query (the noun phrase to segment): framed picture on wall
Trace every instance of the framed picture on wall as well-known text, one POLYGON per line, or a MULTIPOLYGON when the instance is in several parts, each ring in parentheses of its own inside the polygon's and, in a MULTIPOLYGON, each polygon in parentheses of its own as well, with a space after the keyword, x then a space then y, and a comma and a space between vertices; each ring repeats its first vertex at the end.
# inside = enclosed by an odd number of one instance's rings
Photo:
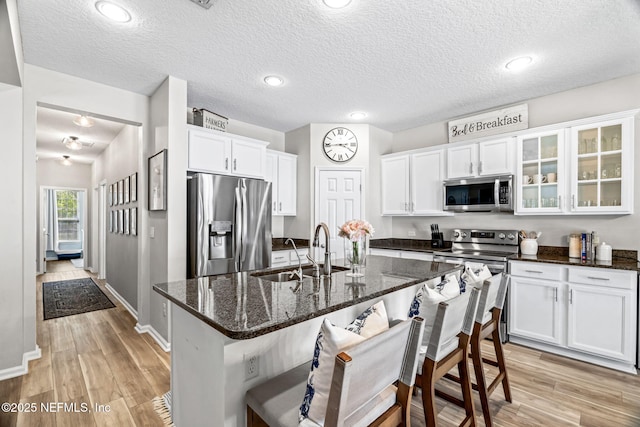
POLYGON ((163 211, 167 209, 166 173, 167 153, 167 149, 166 148, 148 159, 148 181, 149 185, 148 192, 148 203, 150 211, 163 211))
POLYGON ((119 180, 117 184, 118 200, 118 204, 121 205, 124 203, 124 193, 123 195, 124 188, 124 184, 123 180, 119 180))
POLYGON ((128 235, 130 234, 130 230, 129 215, 130 214, 129 209, 124 209, 123 212, 124 217, 123 221, 124 229, 124 233, 122 234, 128 235))
POLYGON ((118 232, 119 234, 123 234, 124 232, 123 215, 123 211, 124 210, 120 209, 116 212, 118 212, 118 232))
POLYGON ((128 175, 124 180, 124 203, 126 204, 130 202, 130 178, 128 175))
POLYGON ((137 236, 137 208, 131 208, 131 219, 130 217, 131 225, 131 235, 133 236, 137 236))
POLYGON ((131 202, 136 202, 138 198, 137 197, 137 173, 138 172, 134 173, 130 176, 130 186, 131 202))
POLYGON ((109 232, 113 233, 113 225, 114 221, 113 220, 113 210, 109 211, 109 232))

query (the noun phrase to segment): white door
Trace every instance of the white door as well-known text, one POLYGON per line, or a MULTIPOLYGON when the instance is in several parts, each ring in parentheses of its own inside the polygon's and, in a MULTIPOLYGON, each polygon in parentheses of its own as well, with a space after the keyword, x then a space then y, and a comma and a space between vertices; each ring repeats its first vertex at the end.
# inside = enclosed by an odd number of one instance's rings
POLYGON ((233 139, 232 146, 232 174, 241 176, 259 178, 264 178, 266 166, 266 145, 258 142, 246 141, 238 139, 233 139))
POLYGON ((382 215, 407 215, 410 213, 409 200, 409 171, 410 163, 409 156, 397 156, 399 157, 383 158, 381 161, 381 181, 382 215))
POLYGON ((231 174, 231 139, 228 137, 205 131, 189 130, 188 135, 189 142, 188 157, 188 169, 193 170, 216 173, 231 174))
POLYGON ((281 155, 278 158, 277 180, 278 186, 278 202, 277 211, 279 215, 284 215, 295 216, 297 211, 297 157, 293 156, 281 155))
POLYGON ((526 279, 512 276, 510 288, 509 335, 519 336, 558 345, 562 343, 562 332, 563 325, 560 308, 561 304, 560 283, 550 281, 526 279))
POLYGON ((414 215, 437 213, 443 213, 443 187, 442 183, 444 178, 444 161, 445 155, 444 150, 437 150, 411 155, 411 210, 414 215))
POLYGON ((106 221, 108 210, 106 192, 106 182, 102 182, 99 187, 98 224, 99 228, 98 233, 99 237, 98 246, 98 255, 99 259, 98 274, 98 279, 106 279, 106 233, 107 225, 106 221))
POLYGON ((485 175, 510 174, 514 172, 515 161, 514 156, 514 152, 515 139, 511 138, 482 142, 478 144, 478 175, 485 175))
POLYGON ((40 202, 41 204, 41 211, 40 222, 41 226, 40 243, 40 252, 41 266, 40 273, 47 273, 47 242, 49 233, 54 231, 48 229, 49 207, 49 202, 46 189, 42 188, 42 186, 40 192, 41 194, 40 202))
MULTIPOLYGON (((321 222, 327 224, 330 234, 330 249, 334 259, 344 258, 344 238, 338 237, 339 227, 347 221, 353 219, 363 219, 362 180, 362 170, 354 170, 326 169, 328 170, 319 170, 316 185, 316 225, 321 222)), ((321 256, 325 251, 316 251, 315 257, 321 256)), ((320 236, 321 244, 324 237, 320 236)), ((316 259, 323 260, 322 256, 316 259)))

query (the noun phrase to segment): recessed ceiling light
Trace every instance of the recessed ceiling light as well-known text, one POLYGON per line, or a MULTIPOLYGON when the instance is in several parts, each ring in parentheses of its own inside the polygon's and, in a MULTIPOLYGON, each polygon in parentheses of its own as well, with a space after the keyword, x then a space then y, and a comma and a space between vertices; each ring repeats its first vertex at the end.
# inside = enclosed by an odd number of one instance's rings
POLYGON ((95 124, 93 119, 87 116, 83 115, 76 117, 73 121, 76 125, 87 128, 91 127, 95 124))
POLYGON ((63 155, 62 165, 63 164, 65 166, 71 166, 72 164, 72 162, 70 160, 70 156, 67 155, 63 155))
POLYGON ((269 75, 271 76, 265 76, 264 81, 267 85, 275 87, 283 85, 284 81, 281 77, 273 75, 269 75))
POLYGON ((346 7, 351 1, 352 0, 323 0, 323 1, 328 7, 337 9, 346 7))
POLYGON ((365 112, 353 112, 350 114, 350 118, 355 120, 359 120, 363 119, 368 116, 367 115, 365 112))
POLYGON ((113 21, 121 23, 125 23, 131 21, 131 15, 127 10, 120 6, 116 4, 106 1, 97 1, 96 6, 97 10, 103 15, 113 21))
POLYGON ((533 60, 533 58, 529 56, 523 56, 521 57, 515 58, 508 62, 505 66, 508 70, 515 71, 521 70, 531 64, 533 60))

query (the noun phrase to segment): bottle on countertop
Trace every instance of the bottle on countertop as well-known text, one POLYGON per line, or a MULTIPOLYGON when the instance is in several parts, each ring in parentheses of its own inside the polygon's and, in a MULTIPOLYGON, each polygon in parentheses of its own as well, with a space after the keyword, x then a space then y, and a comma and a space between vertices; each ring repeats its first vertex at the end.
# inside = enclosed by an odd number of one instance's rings
POLYGON ((591 249, 590 260, 596 260, 596 247, 598 246, 599 242, 599 238, 598 234, 594 231, 592 231, 591 234, 591 249))

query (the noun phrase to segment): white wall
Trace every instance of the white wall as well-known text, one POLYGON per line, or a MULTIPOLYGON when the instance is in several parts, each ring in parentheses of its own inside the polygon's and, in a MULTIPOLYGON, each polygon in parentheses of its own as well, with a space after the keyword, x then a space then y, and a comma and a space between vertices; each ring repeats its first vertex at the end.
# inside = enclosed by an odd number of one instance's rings
MULTIPOLYGON (((136 310, 138 306, 138 271, 139 267, 138 256, 139 236, 111 233, 107 231, 106 236, 106 280, 109 285, 136 310)), ((97 188, 101 182, 106 181, 107 187, 137 172, 140 177, 139 164, 139 130, 137 126, 126 125, 122 130, 109 144, 106 149, 93 164, 92 175, 93 188, 97 188)), ((138 208, 138 217, 140 213, 140 197, 147 193, 138 184, 138 201, 121 205, 107 206, 107 212, 105 224, 108 230, 110 212, 125 209, 138 208)), ((93 231, 95 241, 97 241, 99 231, 97 225, 98 219, 97 202, 96 206, 93 231)), ((98 258, 95 253, 92 259, 92 264, 97 270, 98 258)))
MULTIPOLYGON (((23 264, 24 246, 22 235, 24 226, 22 181, 23 177, 22 150, 22 88, 2 85, 0 89, 0 139, 3 143, 3 164, 0 170, 0 182, 3 182, 3 207, 0 211, 0 279, 0 325, 0 377, 2 372, 21 365, 24 353, 35 350, 35 329, 31 336, 25 334, 23 323, 25 304, 31 313, 35 327, 35 296, 26 304, 27 299, 23 294, 24 278, 23 264)), ((30 280, 35 281, 35 262, 32 266, 34 273, 30 280)), ((30 224, 32 229, 35 222, 30 224)))
POLYGON ((85 189, 86 199, 85 203, 87 207, 84 221, 85 245, 83 255, 85 259, 85 267, 90 266, 87 263, 93 252, 90 250, 92 237, 91 235, 92 221, 90 209, 92 201, 93 193, 91 189, 92 177, 92 167, 90 164, 74 163, 70 166, 66 166, 62 165, 60 160, 56 159, 40 159, 37 163, 37 176, 36 183, 38 195, 36 203, 37 215, 37 240, 38 262, 38 271, 42 271, 42 251, 40 233, 44 226, 41 221, 41 195, 41 186, 49 187, 85 189))
MULTIPOLYGON (((431 238, 428 224, 438 222, 441 229, 481 227, 490 228, 507 228, 543 231, 543 235, 540 240, 540 245, 567 246, 566 235, 576 231, 597 231, 601 238, 615 248, 624 249, 640 249, 640 232, 638 225, 640 218, 640 187, 636 178, 634 200, 634 215, 610 216, 601 215, 585 216, 515 216, 510 214, 478 213, 457 214, 453 217, 393 218, 393 237, 407 238, 410 231, 417 230, 417 238, 431 238)), ((526 101, 529 106, 529 122, 530 128, 599 115, 640 108, 640 74, 638 74, 597 84, 526 101)), ((396 152, 447 143, 447 122, 439 122, 394 134, 393 152, 396 152)), ((636 117, 635 126, 635 162, 636 168, 640 167, 640 118, 636 117)))

